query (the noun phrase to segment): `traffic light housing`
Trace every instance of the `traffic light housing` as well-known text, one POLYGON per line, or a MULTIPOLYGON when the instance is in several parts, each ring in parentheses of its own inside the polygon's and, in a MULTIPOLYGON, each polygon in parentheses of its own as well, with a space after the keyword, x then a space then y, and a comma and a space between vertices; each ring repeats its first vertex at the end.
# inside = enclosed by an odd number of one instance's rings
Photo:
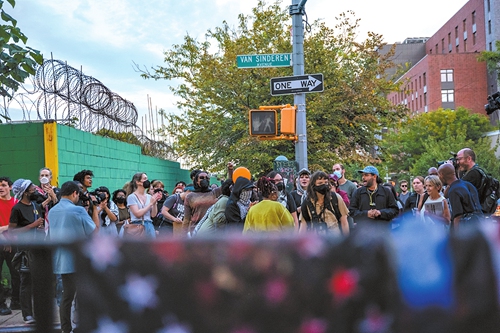
POLYGON ((280 130, 281 134, 296 134, 296 110, 295 106, 291 106, 287 105, 287 107, 281 109, 281 121, 280 130))
POLYGON ((277 129, 277 114, 276 110, 249 110, 249 131, 251 136, 276 136, 278 132, 277 129))

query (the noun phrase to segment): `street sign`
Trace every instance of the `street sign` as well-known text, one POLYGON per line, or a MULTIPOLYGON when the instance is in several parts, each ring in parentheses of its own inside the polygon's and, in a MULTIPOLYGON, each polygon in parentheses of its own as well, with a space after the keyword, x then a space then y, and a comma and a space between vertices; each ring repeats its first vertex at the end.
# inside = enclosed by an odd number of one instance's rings
POLYGON ((247 68, 270 67, 289 67, 293 64, 291 64, 292 57, 291 53, 287 53, 283 54, 270 54, 248 55, 237 55, 237 68, 247 68))
POLYGON ((271 79, 271 95, 281 95, 299 93, 303 93, 322 92, 324 88, 323 87, 323 74, 310 74, 306 75, 274 78, 271 79))

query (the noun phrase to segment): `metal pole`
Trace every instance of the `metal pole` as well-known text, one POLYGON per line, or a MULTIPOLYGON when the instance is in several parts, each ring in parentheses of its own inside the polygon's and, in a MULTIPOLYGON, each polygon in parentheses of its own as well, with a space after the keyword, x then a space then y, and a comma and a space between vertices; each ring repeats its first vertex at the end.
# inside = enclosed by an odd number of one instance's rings
MULTIPOLYGON (((292 5, 290 8, 290 15, 292 16, 293 34, 293 51, 292 55, 293 67, 293 72, 294 76, 300 75, 304 75, 304 50, 303 46, 304 36, 304 28, 302 20, 303 13, 302 10, 307 0, 292 0, 292 5)), ((306 101, 304 93, 299 93, 294 95, 294 103, 297 107, 296 127, 296 131, 298 138, 295 148, 296 161, 298 161, 299 169, 308 168, 307 151, 306 113, 306 101)))

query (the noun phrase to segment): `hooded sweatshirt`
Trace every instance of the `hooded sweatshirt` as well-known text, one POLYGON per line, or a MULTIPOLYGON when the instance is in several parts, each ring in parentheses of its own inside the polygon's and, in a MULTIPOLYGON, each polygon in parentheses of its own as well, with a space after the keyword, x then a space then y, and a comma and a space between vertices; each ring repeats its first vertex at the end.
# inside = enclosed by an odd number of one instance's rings
POLYGON ((253 183, 249 180, 243 177, 238 177, 234 185, 226 206, 225 214, 228 228, 232 228, 236 227, 239 232, 243 230, 246 214, 242 217, 241 208, 241 201, 239 206, 238 202, 240 199, 240 195, 244 189, 248 189, 253 187, 253 183))

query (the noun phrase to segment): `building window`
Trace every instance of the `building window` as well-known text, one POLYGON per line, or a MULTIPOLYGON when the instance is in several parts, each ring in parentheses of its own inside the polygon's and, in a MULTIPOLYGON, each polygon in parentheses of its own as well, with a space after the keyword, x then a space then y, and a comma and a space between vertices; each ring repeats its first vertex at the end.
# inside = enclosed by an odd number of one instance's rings
POLYGON ((422 87, 422 78, 423 77, 419 76, 419 89, 423 88, 422 87))
POLYGON ((474 32, 473 35, 473 45, 476 45, 476 32, 474 32))
POLYGON ((489 42, 489 51, 492 51, 492 42, 489 42))
MULTIPOLYGON (((467 52, 467 40, 464 40, 464 52, 467 52)), ((458 49, 458 46, 457 47, 458 49)))
POLYGON ((454 90, 441 90, 442 98, 442 102, 454 102, 454 90))
POLYGON ((491 24, 491 20, 489 20, 488 23, 488 34, 491 34, 492 28, 491 24))
POLYGON ((436 44, 435 47, 436 50, 436 54, 439 54, 438 44, 436 44))
POLYGON ((432 47, 429 51, 430 54, 432 54, 433 50, 432 51, 432 47))
POLYGON ((426 73, 423 73, 423 84, 425 88, 426 85, 426 73))
POLYGON ((476 11, 473 11, 472 14, 472 25, 476 24, 476 11))
POLYGON ((453 82, 453 70, 451 69, 444 69, 440 71, 441 73, 441 82, 453 82))
POLYGON ((443 37, 441 45, 442 49, 442 54, 445 54, 445 41, 443 37))
POLYGON ((464 32, 467 31, 466 23, 466 19, 464 19, 463 22, 463 30, 464 32))
POLYGON ((489 13, 491 8, 490 4, 490 0, 487 0, 487 10, 489 13))

